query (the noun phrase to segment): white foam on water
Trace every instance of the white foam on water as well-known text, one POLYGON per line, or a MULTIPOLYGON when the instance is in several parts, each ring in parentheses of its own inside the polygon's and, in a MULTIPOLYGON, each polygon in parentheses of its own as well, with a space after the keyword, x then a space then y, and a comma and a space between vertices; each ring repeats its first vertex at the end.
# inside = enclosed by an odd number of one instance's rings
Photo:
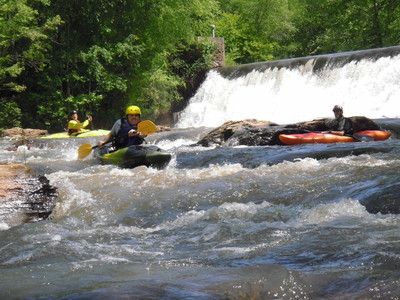
POLYGON ((318 224, 329 223, 339 219, 347 218, 351 219, 364 220, 364 222, 369 222, 366 220, 373 220, 374 216, 367 212, 365 206, 361 205, 359 201, 352 199, 345 198, 338 202, 319 205, 309 210, 304 211, 301 218, 303 224, 318 224))

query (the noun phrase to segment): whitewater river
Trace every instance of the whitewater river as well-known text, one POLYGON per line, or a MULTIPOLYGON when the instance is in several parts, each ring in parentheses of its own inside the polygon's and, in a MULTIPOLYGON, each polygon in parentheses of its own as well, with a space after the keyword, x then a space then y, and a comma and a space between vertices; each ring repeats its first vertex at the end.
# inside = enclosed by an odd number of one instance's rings
POLYGON ((399 199, 400 143, 398 139, 400 120, 392 119, 380 123, 394 130, 392 139, 382 142, 287 146, 247 147, 217 147, 207 148, 191 145, 211 129, 206 127, 178 129, 149 136, 147 141, 173 153, 171 164, 163 171, 142 167, 127 169, 100 165, 90 157, 84 161, 77 161, 77 148, 84 142, 95 143, 99 138, 42 141, 28 150, 10 151, 5 150, 13 141, 0 139, 0 161, 24 162, 38 174, 44 174, 59 191, 56 207, 49 220, 15 226, 0 223, 0 299, 362 299, 398 299, 400 295, 400 216, 396 214, 369 213, 362 203, 371 199, 399 199))
POLYGON ((0 299, 277 299, 400 299, 400 218, 398 205, 400 192, 400 107, 400 47, 373 51, 370 59, 364 59, 364 52, 347 57, 343 54, 321 57, 325 67, 314 57, 300 59, 304 65, 291 68, 267 67, 262 63, 219 72, 211 71, 186 108, 177 117, 177 124, 172 131, 152 134, 147 141, 173 153, 173 158, 167 169, 159 170, 142 167, 127 169, 100 165, 91 158, 77 162, 77 148, 84 142, 97 143, 97 138, 44 141, 27 150, 11 151, 5 149, 14 142, 0 139, 0 161, 21 162, 32 168, 37 175, 45 175, 59 192, 55 208, 49 220, 15 226, 0 222, 0 299), (333 117, 332 107, 337 104, 344 106, 345 116, 365 116, 373 119, 384 128, 392 131, 392 139, 381 142, 288 146, 238 147, 202 147, 193 145, 204 134, 226 121, 252 118, 286 124, 321 117, 333 117))

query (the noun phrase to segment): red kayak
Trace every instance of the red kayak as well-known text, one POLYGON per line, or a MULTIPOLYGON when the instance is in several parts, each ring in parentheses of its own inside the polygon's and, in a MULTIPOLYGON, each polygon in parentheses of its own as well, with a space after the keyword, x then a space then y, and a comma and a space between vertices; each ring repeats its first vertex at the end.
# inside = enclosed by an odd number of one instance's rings
POLYGON ((299 134, 280 134, 279 139, 283 144, 287 145, 291 145, 311 143, 332 143, 353 142, 361 141, 355 136, 367 136, 371 137, 375 141, 380 141, 388 139, 391 135, 390 131, 374 130, 364 130, 366 131, 355 132, 354 137, 348 136, 341 136, 330 133, 313 132, 309 133, 299 134))

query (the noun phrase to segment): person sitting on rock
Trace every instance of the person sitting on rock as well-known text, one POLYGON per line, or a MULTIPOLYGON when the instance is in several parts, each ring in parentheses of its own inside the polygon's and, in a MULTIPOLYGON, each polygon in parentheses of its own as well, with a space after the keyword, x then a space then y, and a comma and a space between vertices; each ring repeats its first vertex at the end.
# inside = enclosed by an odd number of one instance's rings
POLYGON ((86 130, 83 128, 86 128, 92 120, 92 118, 90 115, 87 120, 85 120, 82 124, 78 119, 78 115, 77 111, 74 110, 69 113, 69 119, 67 127, 68 129, 68 134, 74 136, 75 136, 81 133, 89 131, 90 130, 86 130))
POLYGON ((350 119, 343 116, 343 110, 342 106, 335 105, 333 109, 334 114, 336 118, 315 121, 307 122, 301 125, 301 128, 306 128, 312 126, 313 130, 319 130, 315 128, 323 128, 323 133, 330 133, 343 136, 344 135, 352 135, 354 132, 353 125, 350 119))

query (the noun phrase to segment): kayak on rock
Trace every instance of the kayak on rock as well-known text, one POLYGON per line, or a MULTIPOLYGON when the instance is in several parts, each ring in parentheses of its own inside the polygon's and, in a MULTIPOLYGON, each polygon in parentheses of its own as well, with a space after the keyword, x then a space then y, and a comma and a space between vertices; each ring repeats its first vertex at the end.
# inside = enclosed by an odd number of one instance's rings
POLYGON ((340 143, 347 142, 370 141, 380 141, 388 139, 391 135, 390 131, 376 130, 367 130, 358 132, 351 136, 343 136, 337 135, 330 133, 314 132, 298 134, 280 134, 279 139, 283 144, 287 145, 291 145, 313 143, 340 143))
POLYGON ((153 145, 141 144, 143 145, 134 145, 114 151, 111 151, 112 147, 95 148, 94 152, 94 156, 100 159, 103 164, 111 164, 116 165, 123 168, 134 168, 138 166, 144 166, 156 168, 161 169, 165 168, 169 163, 171 159, 171 154, 165 151, 157 146, 153 145))
POLYGON ((91 137, 104 136, 108 134, 110 130, 106 130, 100 129, 98 130, 88 130, 83 132, 79 132, 75 134, 69 135, 68 132, 64 132, 56 133, 48 135, 42 137, 38 137, 38 139, 53 139, 72 138, 76 138, 91 137))

